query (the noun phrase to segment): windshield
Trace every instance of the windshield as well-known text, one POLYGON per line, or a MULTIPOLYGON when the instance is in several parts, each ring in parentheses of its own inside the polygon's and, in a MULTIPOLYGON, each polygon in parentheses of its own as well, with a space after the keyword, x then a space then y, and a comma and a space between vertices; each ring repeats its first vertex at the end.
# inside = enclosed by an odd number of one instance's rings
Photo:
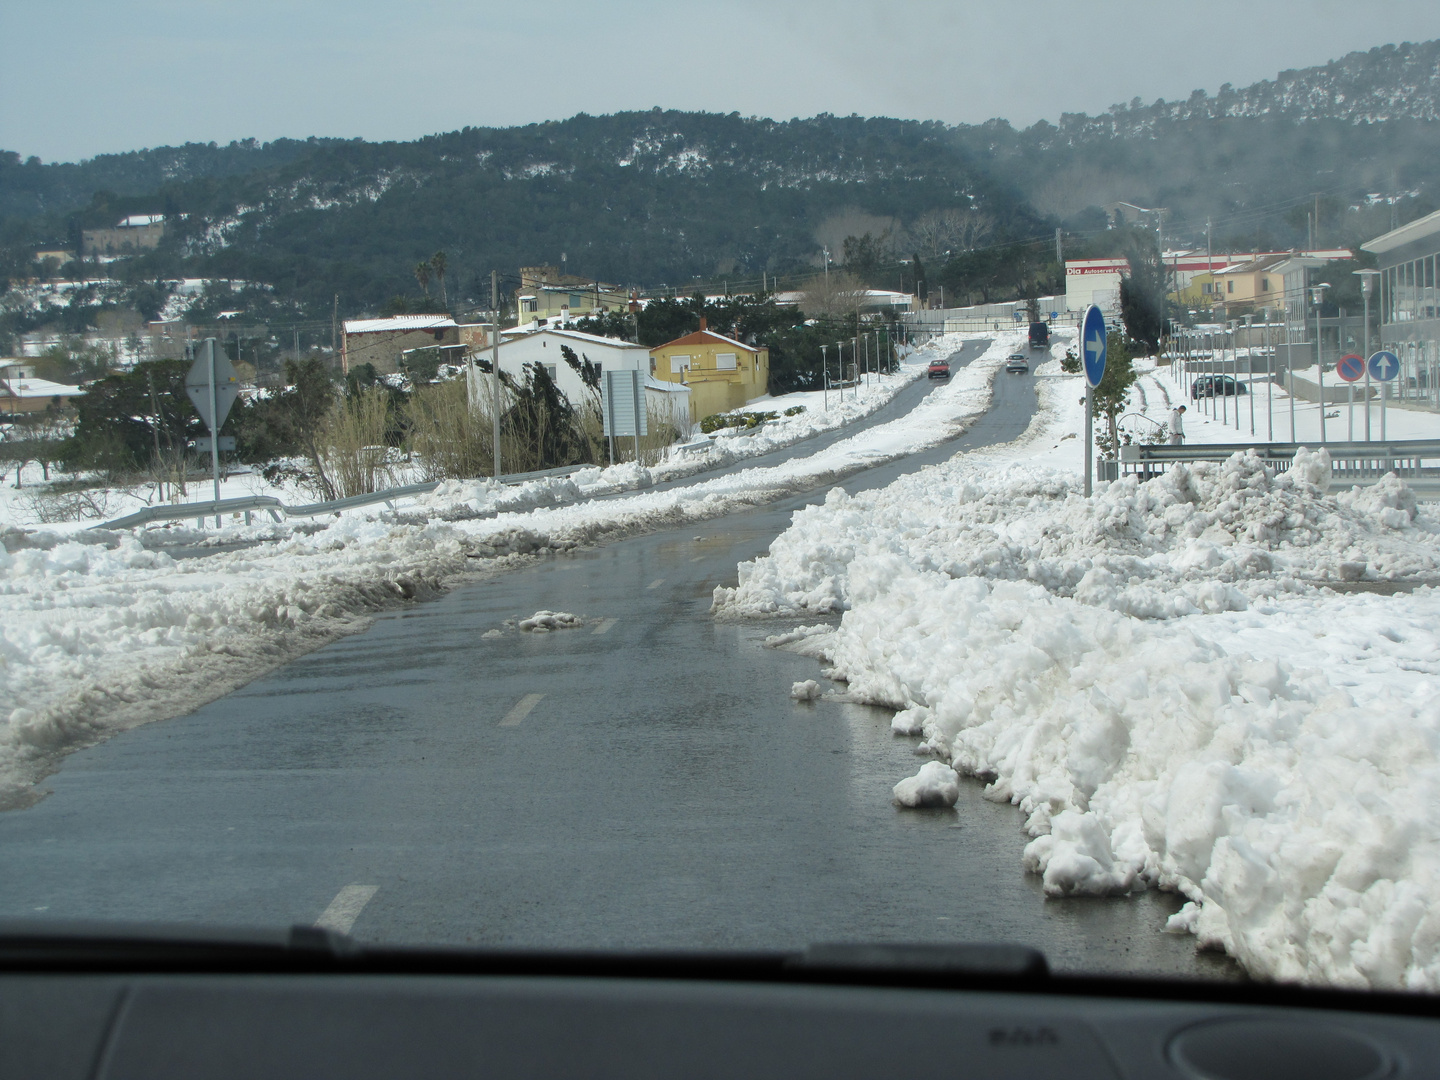
POLYGON ((1277 8, 1226 30, 1206 15, 1093 4, 1091 37, 1057 4, 1020 23, 959 9, 818 5, 597 15, 594 24, 515 26, 516 11, 430 3, 395 14, 312 3, 253 11, 9 7, 0 168, 0 918, 227 927, 323 926, 371 942, 555 949, 798 949, 815 942, 1009 942, 1036 947, 1058 971, 1434 991, 1440 973, 1434 894, 1440 728, 1440 306, 1439 14, 1407 4, 1300 25, 1277 8))

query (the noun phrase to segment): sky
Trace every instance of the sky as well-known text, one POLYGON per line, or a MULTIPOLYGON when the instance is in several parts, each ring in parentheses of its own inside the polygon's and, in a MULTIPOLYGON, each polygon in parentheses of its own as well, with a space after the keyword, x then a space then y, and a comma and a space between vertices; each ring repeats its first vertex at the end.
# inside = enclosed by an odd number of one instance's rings
POLYGON ((1237 87, 1381 44, 1440 39, 1440 4, 1432 0, 1264 0, 1216 6, 1160 0, 1017 0, 1006 4, 917 0, 679 0, 557 4, 438 0, 5 0, 0 5, 0 41, 7 42, 0 74, 0 148, 57 162, 166 144, 318 136, 405 140, 468 126, 503 126, 657 106, 784 118, 827 112, 974 123, 1000 116, 1021 127, 1068 112, 1099 112, 1119 101, 1185 98, 1197 87, 1213 93, 1227 81, 1237 87))

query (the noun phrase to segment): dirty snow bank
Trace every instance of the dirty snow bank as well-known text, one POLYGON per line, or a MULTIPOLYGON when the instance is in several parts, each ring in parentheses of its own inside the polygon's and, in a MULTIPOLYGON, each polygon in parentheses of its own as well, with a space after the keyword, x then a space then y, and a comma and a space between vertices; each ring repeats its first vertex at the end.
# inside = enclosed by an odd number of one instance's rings
MULTIPOLYGON (((1395 480, 1362 492, 1326 495, 1316 483, 1329 469, 1317 454, 1277 478, 1243 457, 1150 481, 1113 483, 1087 501, 1074 493, 1072 476, 963 458, 855 499, 837 493, 823 506, 801 511, 767 556, 743 567, 738 589, 716 591, 716 612, 754 615, 844 610, 840 625, 806 627, 775 640, 828 662, 828 676, 848 683, 848 698, 894 707, 896 735, 917 735, 931 763, 990 781, 986 796, 1018 805, 1032 838, 1023 857, 1051 895, 1105 895, 1158 887, 1181 892, 1190 901, 1169 927, 1229 952, 1256 976, 1353 986, 1440 989, 1440 911, 1427 901, 1440 887, 1440 595, 1428 587, 1403 596, 1333 595, 1318 582, 1433 573, 1437 565, 1437 522, 1418 512, 1410 491, 1395 480)), ((896 785, 897 802, 920 806, 944 774, 922 772, 896 785)))

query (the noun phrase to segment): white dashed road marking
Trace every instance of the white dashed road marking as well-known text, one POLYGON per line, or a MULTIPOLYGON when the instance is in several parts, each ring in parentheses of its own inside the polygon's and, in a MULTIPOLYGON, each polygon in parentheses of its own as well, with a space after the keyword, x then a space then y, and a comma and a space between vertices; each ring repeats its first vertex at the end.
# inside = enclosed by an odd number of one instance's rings
POLYGON ((318 928, 327 929, 342 933, 349 933, 359 915, 378 890, 378 886, 371 885, 351 884, 342 888, 314 924, 318 928))
POLYGON ((541 693, 532 693, 524 696, 506 715, 500 722, 498 726, 518 726, 521 722, 535 707, 545 695, 541 693))
POLYGON ((647 590, 652 590, 663 584, 665 579, 661 578, 654 581, 647 586, 647 590))
POLYGON ((615 618, 606 618, 599 623, 592 632, 593 635, 602 635, 608 632, 619 621, 615 618))

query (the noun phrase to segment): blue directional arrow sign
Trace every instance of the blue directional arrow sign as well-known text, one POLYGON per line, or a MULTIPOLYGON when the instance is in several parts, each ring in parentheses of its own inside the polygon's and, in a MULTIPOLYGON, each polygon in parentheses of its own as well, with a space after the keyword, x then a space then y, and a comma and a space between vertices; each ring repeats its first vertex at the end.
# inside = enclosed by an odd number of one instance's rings
POLYGON ((1107 344, 1105 322, 1101 310, 1092 304, 1086 311, 1081 326, 1081 345, 1085 376, 1088 386, 1095 387, 1100 384, 1105 371, 1107 344))
POLYGON ((1372 379, 1383 383, 1391 381, 1397 376, 1400 366, 1398 358, 1393 352, 1386 350, 1380 350, 1371 355, 1368 362, 1368 369, 1372 379))

